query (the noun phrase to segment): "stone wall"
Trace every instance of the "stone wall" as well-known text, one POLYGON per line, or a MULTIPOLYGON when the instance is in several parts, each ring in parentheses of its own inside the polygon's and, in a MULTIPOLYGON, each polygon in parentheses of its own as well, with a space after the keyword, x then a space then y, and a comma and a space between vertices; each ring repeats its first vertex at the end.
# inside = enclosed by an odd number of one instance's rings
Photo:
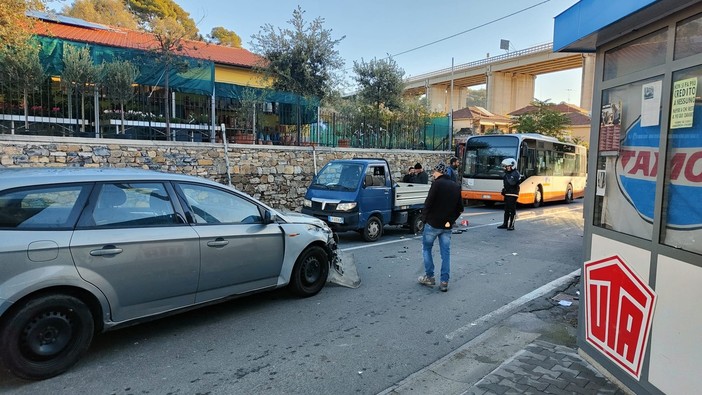
MULTIPOLYGON (((228 182, 227 163, 223 144, 109 139, 75 138, 13 135, 1 134, 0 139, 0 168, 15 167, 63 167, 68 166, 91 167, 134 167, 199 176, 211 179, 224 184, 228 182)), ((315 173, 330 160, 358 157, 378 157, 388 159, 394 180, 400 180, 408 167, 420 161, 428 172, 439 161, 448 162, 451 152, 312 147, 231 144, 228 148, 231 183, 234 187, 251 195, 276 208, 284 207, 299 212, 306 189, 315 173)))

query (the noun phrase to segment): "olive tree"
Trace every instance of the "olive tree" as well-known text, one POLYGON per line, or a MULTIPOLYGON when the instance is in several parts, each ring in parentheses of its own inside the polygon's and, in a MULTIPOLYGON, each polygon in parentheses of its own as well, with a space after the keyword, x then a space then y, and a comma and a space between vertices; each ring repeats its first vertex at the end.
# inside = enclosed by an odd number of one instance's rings
POLYGON ((5 91, 19 100, 21 100, 24 108, 25 130, 29 130, 28 113, 28 96, 30 92, 37 89, 45 78, 45 72, 39 58, 39 45, 33 39, 15 46, 0 46, 0 81, 5 91))
POLYGON ((375 59, 368 62, 361 60, 361 62, 354 62, 355 81, 358 87, 357 95, 362 106, 372 109, 373 114, 372 118, 375 118, 375 130, 376 138, 381 138, 381 116, 384 118, 382 124, 388 122, 392 116, 394 111, 400 110, 402 103, 402 95, 404 88, 403 78, 404 72, 392 58, 388 58, 379 60, 375 59))
POLYGON ((124 105, 133 98, 134 94, 133 84, 140 73, 137 68, 129 61, 118 60, 113 62, 103 64, 101 81, 104 87, 106 88, 108 97, 118 102, 120 106, 121 126, 121 133, 125 134, 124 115, 124 105))
POLYGON ((316 98, 321 101, 331 94, 343 68, 344 62, 336 47, 342 41, 344 37, 337 39, 332 38, 332 30, 324 28, 324 19, 319 17, 308 23, 304 18, 304 11, 298 6, 293 12, 292 18, 287 23, 291 26, 284 29, 275 27, 270 24, 263 25, 260 32, 253 35, 251 45, 252 51, 263 58, 256 68, 272 83, 272 88, 286 92, 292 92, 298 95, 298 111, 297 140, 299 144, 301 131, 300 118, 300 97, 316 98))
POLYGON ((152 21, 152 32, 157 42, 157 46, 154 51, 158 62, 164 68, 164 90, 165 104, 164 113, 166 124, 166 135, 174 141, 176 136, 171 136, 170 117, 170 73, 174 70, 179 70, 183 68, 183 63, 179 53, 183 52, 183 47, 188 33, 176 18, 157 18, 152 21))
POLYGON ((66 88, 68 95, 69 119, 72 119, 72 93, 75 91, 81 95, 81 132, 85 132, 85 95, 94 90, 96 85, 99 81, 102 66, 95 65, 88 46, 77 48, 71 45, 65 45, 63 55, 63 70, 61 76, 61 83, 66 88))

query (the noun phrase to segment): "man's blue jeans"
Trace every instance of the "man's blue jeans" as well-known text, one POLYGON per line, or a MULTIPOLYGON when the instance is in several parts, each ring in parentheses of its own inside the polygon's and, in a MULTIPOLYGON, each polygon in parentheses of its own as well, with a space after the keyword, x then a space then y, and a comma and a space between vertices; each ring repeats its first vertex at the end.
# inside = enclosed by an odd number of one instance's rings
POLYGON ((438 237, 441 259, 442 260, 440 282, 448 282, 450 275, 450 251, 451 229, 439 229, 431 227, 430 225, 425 223, 423 231, 423 236, 422 240, 423 248, 423 257, 426 276, 434 277, 434 265, 432 253, 432 249, 435 241, 438 237))

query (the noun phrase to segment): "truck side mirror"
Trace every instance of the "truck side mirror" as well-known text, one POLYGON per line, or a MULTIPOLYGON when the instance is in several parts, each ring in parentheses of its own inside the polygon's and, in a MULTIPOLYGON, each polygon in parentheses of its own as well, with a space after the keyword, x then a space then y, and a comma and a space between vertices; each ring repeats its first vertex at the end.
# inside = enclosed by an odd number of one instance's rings
POLYGON ((369 174, 366 174, 364 180, 364 187, 371 186, 373 186, 373 176, 369 174))

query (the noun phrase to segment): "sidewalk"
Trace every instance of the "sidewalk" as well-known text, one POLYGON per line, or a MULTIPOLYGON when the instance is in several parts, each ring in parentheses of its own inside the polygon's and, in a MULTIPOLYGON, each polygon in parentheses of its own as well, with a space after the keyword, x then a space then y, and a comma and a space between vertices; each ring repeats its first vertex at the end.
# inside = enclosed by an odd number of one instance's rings
POLYGON ((396 385, 383 391, 378 395, 413 394, 431 395, 436 394, 607 394, 628 394, 605 378, 578 355, 576 344, 576 336, 579 300, 578 293, 579 277, 566 288, 533 300, 514 313, 450 354, 429 366, 411 375, 396 385), (571 303, 570 307, 559 304, 560 300, 571 303))

